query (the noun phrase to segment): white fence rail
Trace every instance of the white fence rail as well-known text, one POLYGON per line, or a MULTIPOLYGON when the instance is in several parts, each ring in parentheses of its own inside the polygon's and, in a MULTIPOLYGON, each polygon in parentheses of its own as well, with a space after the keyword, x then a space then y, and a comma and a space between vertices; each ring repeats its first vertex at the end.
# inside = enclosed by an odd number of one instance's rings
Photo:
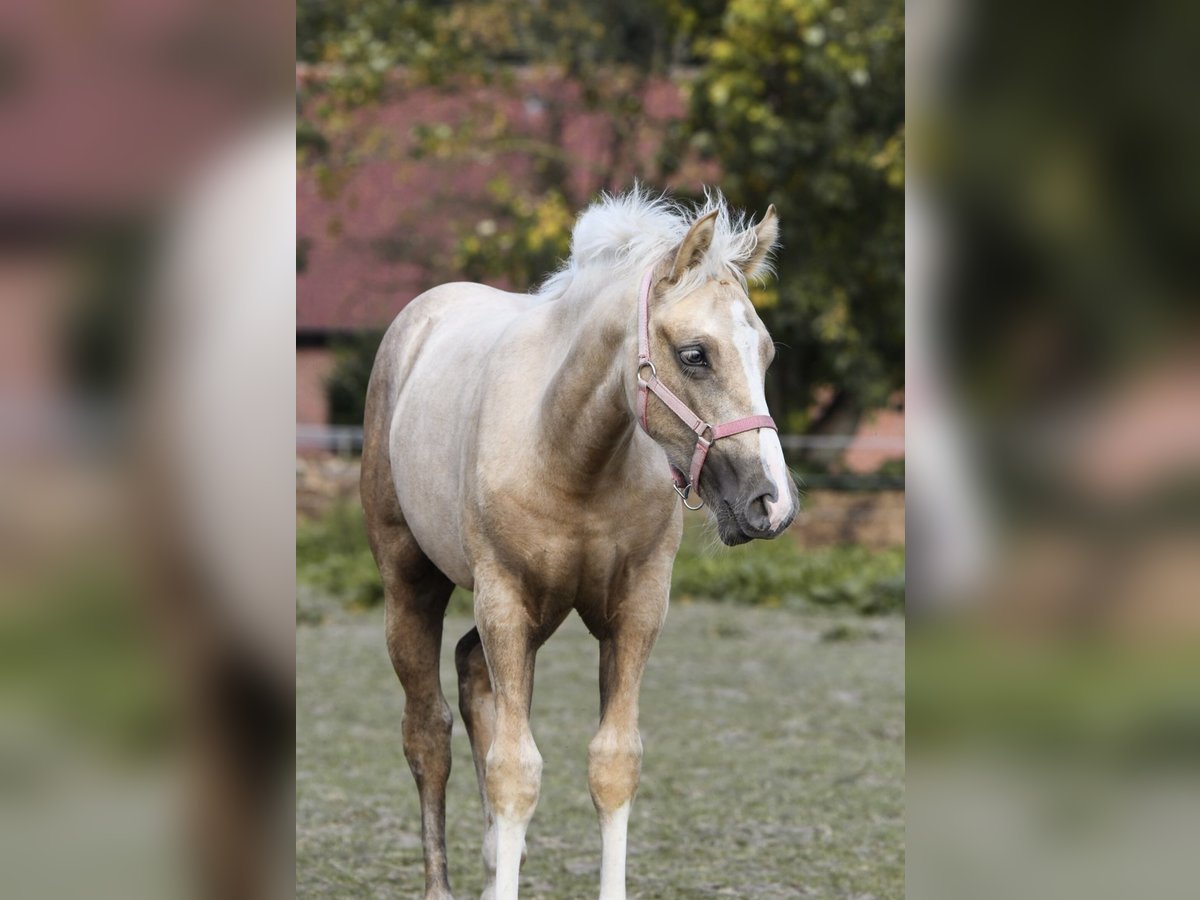
MULTIPOLYGON (((803 435, 790 434, 779 436, 783 449, 792 451, 811 450, 865 449, 891 451, 902 455, 904 451, 904 441, 901 437, 840 435, 803 435)), ((297 429, 297 448, 303 450, 319 450, 345 454, 355 453, 361 450, 363 438, 363 428, 355 426, 341 426, 306 424, 298 424, 297 429)))

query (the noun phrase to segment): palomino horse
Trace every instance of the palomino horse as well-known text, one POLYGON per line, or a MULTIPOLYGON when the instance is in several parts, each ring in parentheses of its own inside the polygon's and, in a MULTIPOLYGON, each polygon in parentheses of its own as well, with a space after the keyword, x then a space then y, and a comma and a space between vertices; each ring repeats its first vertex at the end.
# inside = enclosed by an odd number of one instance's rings
POLYGON ((778 535, 791 523, 797 499, 764 398, 763 379, 775 349, 746 294, 745 280, 764 271, 779 230, 773 206, 755 228, 730 214, 718 193, 695 213, 638 192, 603 199, 583 213, 573 230, 571 259, 535 294, 514 294, 467 282, 442 285, 416 298, 398 315, 381 343, 367 394, 361 489, 371 544, 385 586, 387 648, 406 695, 402 744, 420 796, 427 898, 449 898, 444 819, 453 720, 438 679, 443 617, 454 584, 475 592, 475 626, 456 646, 460 708, 471 744, 485 817, 486 899, 515 900, 527 829, 538 799, 542 761, 529 725, 536 652, 574 608, 600 643, 600 725, 589 745, 589 786, 602 831, 601 899, 624 898, 627 821, 640 774, 639 689, 645 662, 666 617, 671 571, 682 533, 682 506, 694 492, 714 511, 721 540, 730 545, 778 535))

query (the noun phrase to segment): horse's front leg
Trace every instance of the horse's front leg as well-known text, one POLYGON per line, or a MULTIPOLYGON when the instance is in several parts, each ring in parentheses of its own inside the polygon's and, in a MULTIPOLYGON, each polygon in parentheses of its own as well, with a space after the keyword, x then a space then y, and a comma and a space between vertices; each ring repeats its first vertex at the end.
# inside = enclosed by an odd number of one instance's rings
POLYGON ((492 818, 495 845, 493 900, 517 900, 520 867, 524 850, 526 831, 538 801, 542 766, 542 758, 535 744, 529 724, 536 646, 529 619, 520 605, 520 597, 495 586, 480 589, 476 599, 476 619, 494 695, 495 705, 494 736, 484 764, 486 795, 492 818))
POLYGON ((620 604, 618 616, 611 622, 610 629, 600 636, 600 673, 601 719, 599 729, 589 745, 589 788, 599 817, 602 836, 601 900, 624 900, 627 828, 631 805, 639 782, 642 756, 642 744, 638 728, 639 694, 645 663, 661 629, 667 606, 667 587, 663 586, 641 599, 630 599, 620 604))

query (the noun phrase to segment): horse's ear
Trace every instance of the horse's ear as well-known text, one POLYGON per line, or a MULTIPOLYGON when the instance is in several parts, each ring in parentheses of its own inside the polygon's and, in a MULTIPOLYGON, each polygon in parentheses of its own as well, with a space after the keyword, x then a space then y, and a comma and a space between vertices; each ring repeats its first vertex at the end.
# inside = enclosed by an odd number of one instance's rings
POLYGON ((761 274, 768 263, 768 258, 771 252, 775 247, 779 237, 779 229, 778 218, 775 207, 772 203, 768 208, 763 218, 754 230, 757 239, 754 251, 748 259, 741 263, 740 267, 747 277, 754 278, 761 274))
POLYGON ((676 283, 687 270, 698 264, 710 247, 714 233, 717 209, 699 219, 693 224, 677 250, 668 280, 676 283))

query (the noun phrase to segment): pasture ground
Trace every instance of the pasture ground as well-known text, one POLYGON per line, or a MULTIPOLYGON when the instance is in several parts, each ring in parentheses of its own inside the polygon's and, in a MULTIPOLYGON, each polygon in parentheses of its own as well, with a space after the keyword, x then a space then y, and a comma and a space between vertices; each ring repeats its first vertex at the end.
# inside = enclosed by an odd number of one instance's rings
MULTIPOLYGON (((643 776, 630 824, 628 881, 630 898, 742 897, 900 898, 904 889, 904 625, 899 615, 866 618, 850 613, 673 603, 663 635, 650 660, 642 693, 643 776)), ((300 897, 417 897, 423 885, 417 796, 399 741, 404 697, 383 648, 382 609, 354 612, 334 608, 318 625, 300 625, 297 636, 297 890, 300 897)), ((574 615, 539 653, 532 728, 544 759, 543 793, 528 836, 529 858, 522 872, 522 898, 579 898, 597 895, 600 852, 599 831, 587 789, 586 750, 598 717, 596 643, 574 615)), ((482 818, 467 738, 456 709, 447 823, 451 882, 459 899, 480 895, 482 818)), ((446 623, 441 681, 453 708, 457 706, 452 646, 471 624, 468 617, 451 616, 446 623)))

